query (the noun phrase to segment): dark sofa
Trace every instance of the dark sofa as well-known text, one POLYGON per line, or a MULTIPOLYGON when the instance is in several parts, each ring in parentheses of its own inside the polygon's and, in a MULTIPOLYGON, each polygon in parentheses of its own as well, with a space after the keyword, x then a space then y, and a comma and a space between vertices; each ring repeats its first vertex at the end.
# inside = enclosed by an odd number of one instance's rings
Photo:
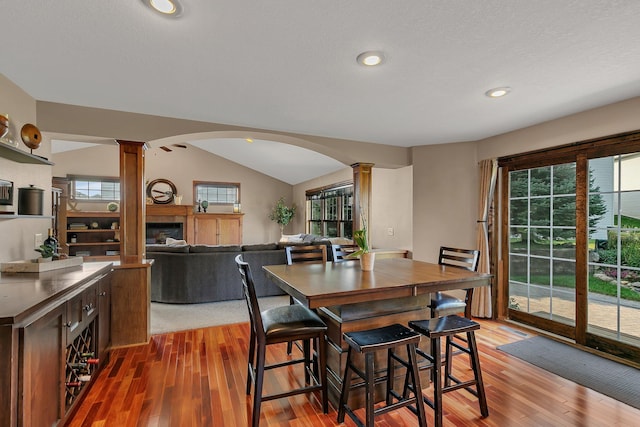
MULTIPOLYGON (((154 260, 151 270, 151 301, 167 303, 197 303, 243 299, 241 280, 234 259, 241 252, 244 260, 250 264, 258 297, 280 295, 285 293, 268 279, 262 268, 263 265, 286 264, 286 259, 284 247, 290 244, 267 244, 218 246, 214 245, 146 245, 146 258, 154 260)), ((330 245, 330 241, 318 241, 313 243, 330 245)), ((332 251, 328 250, 329 258, 332 251)))

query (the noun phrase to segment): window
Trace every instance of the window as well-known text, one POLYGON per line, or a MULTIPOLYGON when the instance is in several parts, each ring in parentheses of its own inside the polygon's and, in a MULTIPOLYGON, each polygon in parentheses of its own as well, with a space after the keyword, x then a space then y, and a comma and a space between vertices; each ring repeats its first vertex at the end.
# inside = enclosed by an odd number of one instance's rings
POLYGON ((103 202, 106 201, 120 201, 120 185, 119 178, 105 177, 70 176, 69 176, 71 187, 71 196, 74 200, 103 202))
POLYGON ((206 200, 209 204, 226 205, 231 205, 240 203, 240 183, 204 182, 194 182, 194 200, 201 202, 206 200))
POLYGON ((307 227, 308 233, 313 234, 330 237, 339 237, 352 238, 353 226, 352 214, 353 198, 353 184, 349 182, 336 184, 325 188, 310 190, 306 192, 307 208, 307 227))

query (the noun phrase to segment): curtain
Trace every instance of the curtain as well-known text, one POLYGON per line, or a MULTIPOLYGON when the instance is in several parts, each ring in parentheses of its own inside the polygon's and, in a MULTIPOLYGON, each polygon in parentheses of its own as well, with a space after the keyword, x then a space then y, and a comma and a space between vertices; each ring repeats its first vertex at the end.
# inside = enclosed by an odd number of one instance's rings
MULTIPOLYGON (((479 198, 477 228, 477 247, 480 251, 478 268, 478 272, 485 273, 490 273, 490 267, 489 230, 488 226, 489 214, 497 179, 498 164, 496 159, 482 160, 479 164, 479 172, 480 176, 479 183, 479 198)), ((472 304, 472 316, 484 318, 492 318, 492 309, 491 286, 486 286, 474 289, 472 304)))

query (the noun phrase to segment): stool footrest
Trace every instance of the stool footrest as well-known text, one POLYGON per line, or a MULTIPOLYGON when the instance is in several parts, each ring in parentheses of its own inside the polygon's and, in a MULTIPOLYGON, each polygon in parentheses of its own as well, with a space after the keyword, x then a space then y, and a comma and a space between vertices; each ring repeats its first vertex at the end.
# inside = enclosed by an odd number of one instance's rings
POLYGON ((262 401, 266 401, 271 400, 282 398, 304 393, 312 392, 318 390, 322 390, 322 385, 313 385, 309 386, 300 388, 276 394, 267 395, 263 395, 261 399, 262 401))

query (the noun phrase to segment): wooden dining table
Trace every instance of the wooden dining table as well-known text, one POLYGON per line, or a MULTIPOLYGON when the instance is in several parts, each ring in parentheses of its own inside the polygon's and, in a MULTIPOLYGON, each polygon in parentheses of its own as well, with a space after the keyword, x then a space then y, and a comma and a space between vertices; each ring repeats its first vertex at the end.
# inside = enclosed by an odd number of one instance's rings
MULTIPOLYGON (((458 268, 404 258, 377 259, 373 271, 362 271, 358 260, 335 263, 317 264, 269 265, 262 266, 268 277, 285 292, 311 309, 315 309, 327 324, 327 364, 330 401, 336 404, 339 398, 346 357, 347 344, 343 341, 343 333, 374 328, 395 323, 405 324, 409 321, 428 318, 430 314, 428 307, 432 293, 481 287, 490 285, 491 275, 458 268)), ((352 393, 349 398, 353 405, 358 405, 362 399, 362 393, 352 393)), ((428 376, 422 383, 428 384, 428 376)), ((387 366, 378 362, 377 366, 387 366)))

